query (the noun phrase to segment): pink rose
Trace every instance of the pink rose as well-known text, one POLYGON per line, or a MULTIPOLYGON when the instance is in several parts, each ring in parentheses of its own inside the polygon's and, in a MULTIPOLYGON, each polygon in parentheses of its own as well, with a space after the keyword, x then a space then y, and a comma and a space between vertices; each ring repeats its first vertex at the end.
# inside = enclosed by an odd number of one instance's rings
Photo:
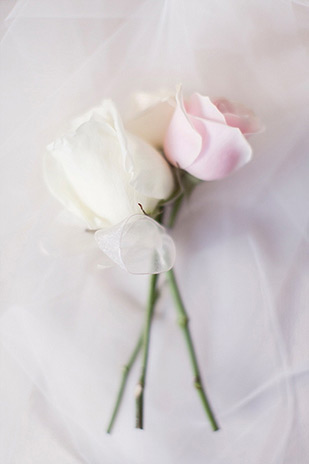
POLYGON ((261 131, 261 125, 257 117, 249 110, 240 104, 221 99, 211 101, 208 97, 195 93, 187 101, 183 100, 181 88, 176 93, 176 107, 165 136, 164 149, 167 158, 173 165, 178 166, 198 178, 204 180, 213 180, 223 178, 234 172, 248 162, 252 156, 252 150, 244 135, 261 131))

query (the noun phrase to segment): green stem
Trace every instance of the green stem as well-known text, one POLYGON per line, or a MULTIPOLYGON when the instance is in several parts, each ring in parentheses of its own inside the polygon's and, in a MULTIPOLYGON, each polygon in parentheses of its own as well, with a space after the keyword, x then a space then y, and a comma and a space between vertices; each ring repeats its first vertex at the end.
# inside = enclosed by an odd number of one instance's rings
POLYGON ((181 328, 183 332, 186 342, 192 367, 194 375, 194 385, 198 393, 202 403, 211 425, 214 431, 219 430, 219 427, 217 422, 212 411, 210 404, 207 398, 206 393, 202 380, 192 339, 188 325, 189 323, 189 319, 180 294, 173 270, 167 272, 168 280, 178 314, 178 321, 181 328))
POLYGON ((120 385, 113 410, 112 416, 107 429, 107 433, 111 433, 113 427, 120 407, 127 382, 131 369, 135 361, 142 346, 143 338, 143 334, 141 334, 128 361, 127 364, 123 367, 123 371, 120 385))
POLYGON ((146 378, 149 351, 150 333, 151 326, 157 294, 156 287, 158 278, 158 274, 154 274, 150 276, 150 284, 145 323, 143 337, 143 352, 141 372, 140 376, 139 381, 136 388, 136 428, 143 429, 144 427, 144 394, 146 378))
POLYGON ((179 196, 175 201, 172 208, 169 218, 168 222, 168 226, 169 228, 173 228, 174 225, 182 204, 182 202, 184 198, 184 193, 183 193, 179 195, 179 196))

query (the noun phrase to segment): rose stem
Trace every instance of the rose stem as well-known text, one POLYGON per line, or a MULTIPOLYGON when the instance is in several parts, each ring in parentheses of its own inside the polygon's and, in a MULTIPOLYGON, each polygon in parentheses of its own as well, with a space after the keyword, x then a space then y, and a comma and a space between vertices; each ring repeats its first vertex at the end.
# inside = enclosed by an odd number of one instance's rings
POLYGON ((121 381, 113 411, 107 430, 107 433, 111 433, 113 427, 120 407, 125 389, 130 372, 133 366, 142 346, 143 338, 143 334, 141 334, 136 344, 126 365, 123 366, 123 369, 121 381))
POLYGON ((168 221, 168 228, 172 229, 174 225, 177 217, 180 210, 180 208, 184 199, 184 193, 182 193, 175 201, 171 210, 171 212, 168 221))
POLYGON ((194 375, 194 385, 199 395, 205 411, 207 415, 213 430, 216 431, 220 429, 212 411, 210 404, 207 398, 205 389, 203 385, 201 376, 195 352, 193 343, 188 324, 189 324, 189 319, 180 294, 173 270, 167 272, 168 281, 170 288, 175 304, 178 314, 178 322, 183 332, 186 342, 192 367, 194 375))
POLYGON ((148 300, 146 313, 146 317, 143 335, 143 352, 141 372, 140 376, 139 381, 136 388, 136 428, 143 429, 144 425, 144 395, 148 358, 149 352, 150 332, 154 309, 157 298, 157 292, 156 287, 158 278, 158 274, 154 274, 150 276, 150 283, 148 300))

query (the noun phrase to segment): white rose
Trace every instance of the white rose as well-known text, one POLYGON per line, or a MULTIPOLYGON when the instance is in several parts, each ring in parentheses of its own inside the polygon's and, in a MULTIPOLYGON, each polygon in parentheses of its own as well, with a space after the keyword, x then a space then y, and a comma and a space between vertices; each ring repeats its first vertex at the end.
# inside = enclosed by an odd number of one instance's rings
POLYGON ((49 145, 44 161, 44 174, 46 183, 53 195, 70 211, 86 221, 89 228, 94 229, 109 227, 119 223, 132 214, 141 213, 139 202, 147 213, 151 213, 155 208, 159 200, 168 198, 174 190, 174 182, 172 173, 168 164, 160 153, 144 141, 125 130, 117 110, 112 101, 106 99, 102 104, 74 121, 70 132, 49 145))
POLYGON ((155 93, 139 92, 131 96, 131 109, 129 117, 127 118, 126 127, 129 131, 142 138, 156 148, 163 148, 163 144, 166 132, 174 112, 175 108, 175 94, 164 90, 155 93))
MULTIPOLYGON (((103 267, 108 266, 113 262, 129 272, 136 274, 165 272, 172 267, 175 259, 175 247, 173 241, 161 226, 141 211, 140 204, 147 213, 153 212, 159 201, 168 198, 174 190, 174 180, 170 167, 162 155, 146 142, 125 130, 115 105, 109 100, 105 100, 102 104, 73 121, 70 132, 49 145, 44 160, 44 177, 49 190, 67 209, 86 222, 89 229, 99 229, 95 235, 96 242, 105 256, 102 263, 103 267)), ((60 221, 58 233, 51 232, 43 241, 42 248, 47 254, 50 249, 55 249, 55 241, 63 247, 63 243, 70 244, 72 240, 83 250, 85 246, 85 239, 75 237, 74 228, 65 226, 60 221)))

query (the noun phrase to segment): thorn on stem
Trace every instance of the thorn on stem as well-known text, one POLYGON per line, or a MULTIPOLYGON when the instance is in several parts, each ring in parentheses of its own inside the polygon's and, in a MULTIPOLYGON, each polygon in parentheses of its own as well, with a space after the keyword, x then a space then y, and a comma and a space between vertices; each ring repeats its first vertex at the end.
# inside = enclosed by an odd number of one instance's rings
POLYGON ((201 390, 202 388, 201 381, 199 377, 195 377, 194 380, 194 386, 197 390, 201 390))
POLYGON ((140 397, 143 391, 143 387, 141 383, 139 383, 136 385, 135 392, 135 397, 136 399, 140 397))
POLYGON ((178 317, 178 323, 180 327, 186 327, 188 326, 189 320, 188 316, 184 315, 182 315, 178 317))
POLYGON ((123 373, 127 373, 129 370, 129 366, 128 365, 124 365, 122 368, 123 373))

